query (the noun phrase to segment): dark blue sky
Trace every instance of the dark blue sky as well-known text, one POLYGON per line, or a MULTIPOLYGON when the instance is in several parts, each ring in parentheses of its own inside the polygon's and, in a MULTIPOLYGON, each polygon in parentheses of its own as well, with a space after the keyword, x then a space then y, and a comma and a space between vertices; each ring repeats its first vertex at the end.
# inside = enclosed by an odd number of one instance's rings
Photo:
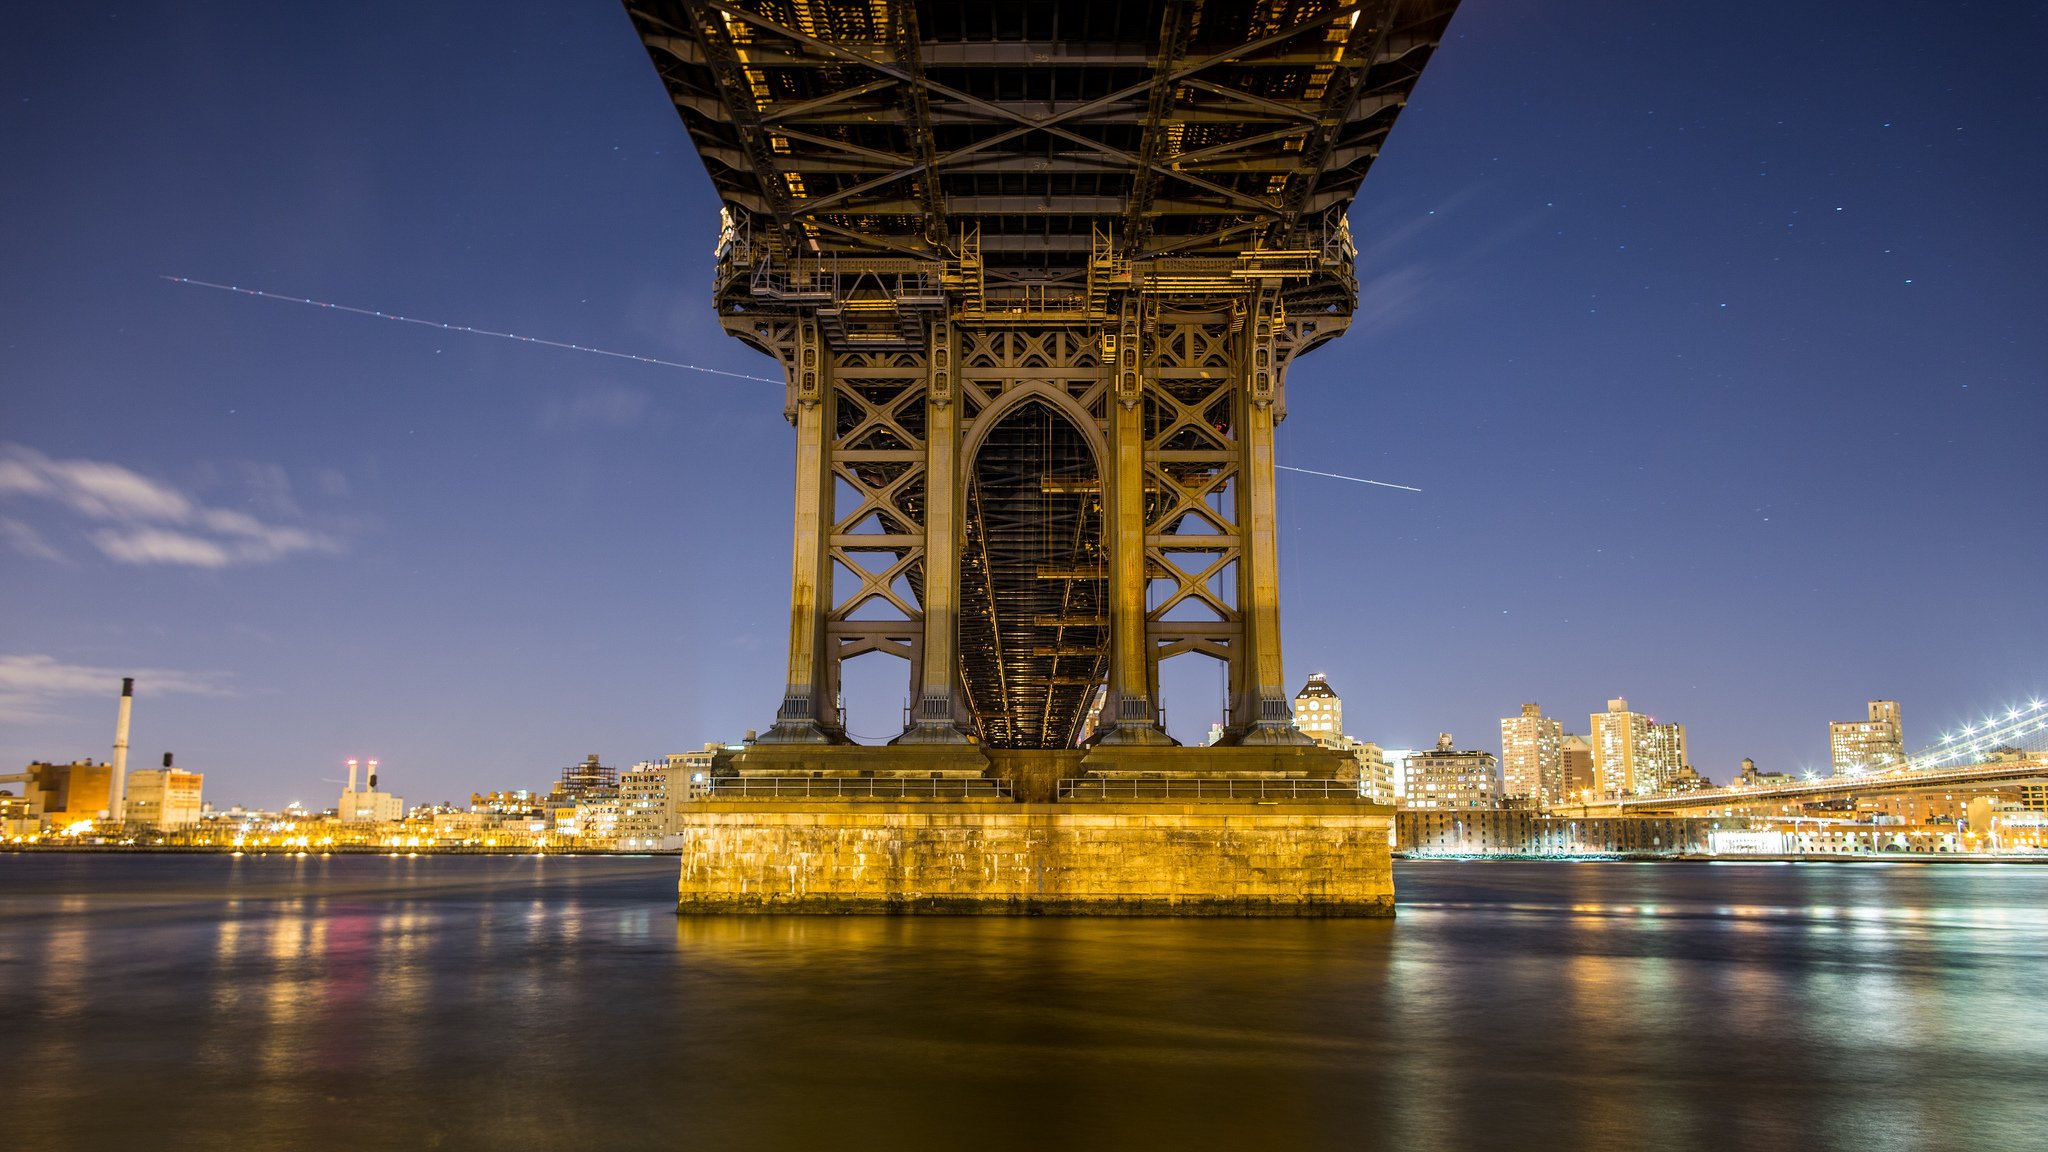
MULTIPOLYGON (((778 387, 439 331, 167 283, 183 275, 758 374, 771 366, 720 332, 706 299, 717 203, 622 9, 569 3, 54 6, 13 14, 0 65, 0 762, 107 755, 117 676, 139 674, 135 763, 174 748, 217 802, 330 804, 345 756, 380 756, 389 784, 415 802, 543 782, 589 751, 621 764, 767 726, 780 693, 785 639, 791 442, 778 387)), ((1352 213, 1365 289, 1353 333, 1295 366, 1281 462, 1422 486, 1418 495, 1288 474, 1281 485, 1289 680, 1323 670, 1345 697, 1349 731, 1397 747, 1453 732, 1465 746, 1497 747, 1499 717, 1534 699, 1576 731, 1613 694, 1690 729, 1695 764, 1719 780, 1746 754, 1777 770, 1826 761, 1825 723, 1897 697, 1915 746, 1992 706, 2048 691, 2048 283, 2047 10, 2037 5, 1795 4, 1739 17, 1713 6, 1468 3, 1426 74, 1352 213)), ((1198 732, 1218 706, 1213 672, 1169 675, 1165 700, 1176 729, 1198 732)), ((850 702, 857 732, 888 728, 902 686, 859 675, 850 702)))

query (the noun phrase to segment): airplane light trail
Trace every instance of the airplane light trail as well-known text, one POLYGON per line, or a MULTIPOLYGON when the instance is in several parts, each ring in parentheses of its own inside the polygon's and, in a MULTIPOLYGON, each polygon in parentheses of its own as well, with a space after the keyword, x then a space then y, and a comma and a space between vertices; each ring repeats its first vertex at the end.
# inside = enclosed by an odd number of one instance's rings
MULTIPOLYGON (((484 336, 634 361, 654 365, 767 383, 783 383, 777 379, 591 347, 537 337, 420 319, 376 310, 171 275, 161 275, 162 279, 175 283, 345 312, 441 330, 484 336)), ((1423 489, 1411 486, 1276 464, 1275 469, 1418 493, 1423 489)))
POLYGON ((535 337, 420 319, 369 309, 176 276, 162 275, 162 280, 267 299, 296 303, 449 331, 492 337, 634 361, 649 364, 766 383, 784 383, 780 379, 770 378, 535 337))
POLYGON ((1424 490, 1415 487, 1314 470, 1274 464, 1275 469, 1329 478, 1419 493, 1424 490))

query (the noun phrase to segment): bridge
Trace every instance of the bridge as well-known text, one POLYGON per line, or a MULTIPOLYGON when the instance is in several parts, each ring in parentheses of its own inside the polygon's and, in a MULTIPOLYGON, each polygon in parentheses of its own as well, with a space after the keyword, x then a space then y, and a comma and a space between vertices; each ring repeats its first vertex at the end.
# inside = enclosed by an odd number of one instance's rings
POLYGON ((2048 781, 2048 758, 2036 756, 1931 769, 1909 769, 1825 777, 1782 785, 1721 788, 1549 806, 1548 812, 1563 815, 1609 815, 1674 812, 1683 810, 1722 809, 1848 799, 1861 796, 1944 788, 1973 788, 2004 784, 2048 781))
POLYGON ((1560 815, 1586 816, 1661 813, 1708 809, 1720 810, 1851 799, 1855 797, 1950 788, 1979 788, 2006 784, 2048 782, 2048 702, 2036 699, 1989 715, 1944 734, 1940 742, 1907 758, 1905 767, 1884 771, 1852 772, 1774 785, 1705 789, 1693 792, 1646 795, 1549 806, 1548 811, 1560 815))
POLYGON ((1273 450, 1289 362, 1344 332, 1356 303, 1355 250, 1345 214, 1445 30, 1456 0, 627 0, 633 21, 724 205, 714 297, 728 332, 781 362, 797 460, 789 662, 783 698, 761 746, 847 744, 837 685, 847 660, 877 652, 905 660, 913 707, 896 744, 1050 750, 1089 745, 1170 745, 1156 710, 1159 663, 1195 653, 1228 666, 1227 745, 1298 746, 1281 659, 1273 450))

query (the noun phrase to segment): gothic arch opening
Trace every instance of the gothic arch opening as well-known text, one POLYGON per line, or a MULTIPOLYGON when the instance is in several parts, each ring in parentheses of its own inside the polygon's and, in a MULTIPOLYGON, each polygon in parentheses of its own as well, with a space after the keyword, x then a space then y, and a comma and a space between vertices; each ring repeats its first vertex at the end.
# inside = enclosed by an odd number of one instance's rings
POLYGON ((997 748, 1059 748, 1073 745, 1096 687, 1106 677, 1109 651, 1107 557, 1103 545, 1103 492, 1099 469, 1085 434, 1052 405, 1033 399, 1005 413, 984 437, 969 468, 962 532, 960 642, 963 684, 985 744, 997 748))

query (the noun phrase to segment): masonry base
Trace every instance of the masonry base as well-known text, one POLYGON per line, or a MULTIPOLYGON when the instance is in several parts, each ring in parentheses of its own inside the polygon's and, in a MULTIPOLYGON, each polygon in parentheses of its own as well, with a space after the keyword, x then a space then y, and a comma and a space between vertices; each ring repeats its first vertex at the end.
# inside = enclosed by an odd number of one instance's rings
POLYGON ((682 913, 932 913, 936 914, 1351 917, 1393 915, 1389 809, 1349 799, 1285 800, 1259 803, 1229 800, 1026 803, 991 799, 857 800, 713 798, 684 805, 678 909, 682 913))

